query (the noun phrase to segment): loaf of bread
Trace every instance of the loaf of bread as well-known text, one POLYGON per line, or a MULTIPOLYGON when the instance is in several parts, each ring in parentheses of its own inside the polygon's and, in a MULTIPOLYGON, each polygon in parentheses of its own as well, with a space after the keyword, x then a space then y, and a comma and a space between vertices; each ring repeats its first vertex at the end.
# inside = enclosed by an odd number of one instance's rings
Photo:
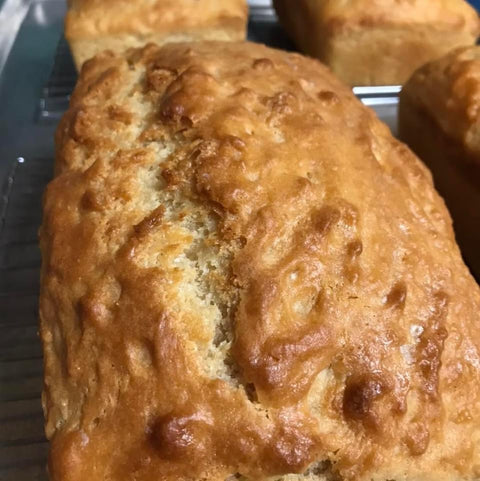
POLYGON ((403 84, 417 68, 427 62, 443 55, 455 47, 474 44, 479 32, 478 14, 465 0, 296 0, 273 0, 279 17, 287 31, 302 51, 323 61, 344 81, 351 85, 390 85, 403 84))
POLYGON ((464 257, 473 272, 480 278, 480 119, 479 115, 480 103, 480 47, 459 48, 446 56, 423 67, 416 72, 409 81, 402 92, 399 110, 399 131, 401 136, 432 170, 435 183, 441 194, 445 199, 454 221, 454 229, 464 257))
POLYGON ((245 39, 248 16, 247 0, 157 0, 153 1, 149 0, 70 0, 65 22, 65 35, 70 45, 78 71, 84 62, 98 53, 107 49, 119 53, 131 47, 142 47, 149 42, 160 44, 179 41, 200 40, 238 41, 245 39))
POLYGON ((207 43, 149 45, 121 56, 105 53, 86 63, 57 136, 56 177, 46 190, 41 241, 43 255, 40 312, 45 358, 45 392, 46 432, 52 443, 49 468, 52 481, 182 481, 266 480, 437 481, 472 480, 480 476, 480 290, 463 263, 453 235, 450 218, 423 164, 319 62, 252 43, 207 43))

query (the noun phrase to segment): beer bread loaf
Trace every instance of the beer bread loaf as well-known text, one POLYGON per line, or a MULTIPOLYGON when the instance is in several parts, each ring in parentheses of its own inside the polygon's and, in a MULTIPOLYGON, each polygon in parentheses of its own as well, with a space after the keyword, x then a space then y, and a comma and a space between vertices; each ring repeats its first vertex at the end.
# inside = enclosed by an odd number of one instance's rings
POLYGON ((437 481, 472 480, 480 475, 480 290, 463 263, 453 235, 450 217, 424 165, 318 61, 254 44, 229 42, 154 45, 122 55, 102 54, 85 64, 69 108, 58 129, 56 176, 46 191, 41 239, 43 258, 40 312, 45 358, 45 392, 46 432, 51 441, 49 470, 52 481, 184 481, 264 480, 437 481))
POLYGON ((465 259, 472 270, 480 280, 480 123, 480 48, 475 46, 457 49, 438 60, 430 63, 419 69, 407 83, 401 95, 399 111, 399 132, 401 137, 427 164, 433 172, 436 187, 445 199, 453 218, 455 233, 465 259))
POLYGON ((206 40, 237 41, 245 39, 248 16, 247 0, 84 0, 70 0, 65 22, 65 35, 70 45, 77 69, 88 59, 105 49, 120 53, 131 47, 142 47, 149 42, 160 44, 190 40, 206 40))
POLYGON ((479 32, 479 24, 477 12, 464 0, 296 0, 273 0, 279 17, 291 37, 302 51, 324 61, 342 80, 351 85, 392 85, 403 84, 417 68, 427 62, 443 55, 455 47, 474 44, 479 32))

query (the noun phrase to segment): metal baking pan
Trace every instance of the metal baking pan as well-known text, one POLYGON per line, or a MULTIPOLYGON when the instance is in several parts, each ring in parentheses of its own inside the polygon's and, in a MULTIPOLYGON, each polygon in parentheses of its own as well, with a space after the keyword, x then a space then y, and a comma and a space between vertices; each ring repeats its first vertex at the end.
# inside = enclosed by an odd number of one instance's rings
MULTIPOLYGON (((41 199, 44 188, 51 177, 54 151, 53 137, 56 124, 68 105, 69 97, 76 81, 76 74, 67 45, 62 35, 63 17, 65 13, 65 0, 4 0, 0 0, 0 113, 0 130, 2 137, 0 152, 0 413, 0 481, 43 481, 47 479, 45 468, 48 445, 43 435, 43 419, 40 400, 42 384, 42 361, 41 348, 37 333, 37 301, 39 282, 40 255, 37 243, 37 232, 41 219, 41 199)), ((268 0, 253 0, 248 32, 251 40, 290 50, 295 49, 278 24, 268 0)), ((353 90, 366 105, 370 105, 395 133, 399 87, 360 87, 353 90)))

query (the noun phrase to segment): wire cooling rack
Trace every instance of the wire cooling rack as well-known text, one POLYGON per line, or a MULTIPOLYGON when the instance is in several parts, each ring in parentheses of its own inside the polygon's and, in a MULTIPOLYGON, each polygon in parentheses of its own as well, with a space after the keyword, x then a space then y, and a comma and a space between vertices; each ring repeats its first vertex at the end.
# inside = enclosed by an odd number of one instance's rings
POLYGON ((40 256, 37 239, 37 233, 41 218, 41 199, 43 190, 52 173, 52 159, 27 159, 19 158, 12 162, 9 174, 1 192, 0 209, 0 414, 0 480, 5 481, 42 481, 46 480, 45 465, 47 446, 43 430, 43 417, 40 400, 42 384, 42 354, 37 332, 37 302, 39 279, 40 256))

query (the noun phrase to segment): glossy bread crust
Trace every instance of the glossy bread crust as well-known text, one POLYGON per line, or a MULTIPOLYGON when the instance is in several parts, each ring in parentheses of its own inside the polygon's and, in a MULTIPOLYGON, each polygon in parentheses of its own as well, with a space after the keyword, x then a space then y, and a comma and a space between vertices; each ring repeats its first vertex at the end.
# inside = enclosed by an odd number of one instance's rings
POLYGON ((480 47, 459 48, 446 56, 419 69, 406 84, 401 94, 399 113, 399 128, 400 136, 432 169, 437 187, 444 198, 453 217, 456 235, 467 263, 480 279, 480 122, 478 113, 480 108, 480 47))
POLYGON ((56 177, 46 191, 41 239, 43 258, 40 311, 45 360, 44 404, 47 434, 52 443, 49 468, 52 481, 263 480, 370 480, 465 481, 480 476, 480 291, 461 259, 444 204, 433 188, 430 173, 412 153, 318 61, 248 43, 193 43, 146 47, 121 56, 104 54, 85 64, 70 106, 57 131, 56 177))
POLYGON ((351 85, 378 85, 403 84, 417 68, 427 62, 443 55, 455 47, 474 44, 479 32, 479 24, 477 12, 464 0, 358 0, 324 0, 300 0, 296 2, 289 0, 273 0, 281 21, 292 38, 303 52, 323 60, 342 80, 351 85))
POLYGON ((65 22, 65 35, 71 47, 78 70, 85 61, 101 51, 109 49, 119 53, 130 47, 141 47, 150 42, 161 44, 171 41, 204 40, 238 41, 245 39, 248 16, 247 0, 162 0, 70 0, 65 22))

